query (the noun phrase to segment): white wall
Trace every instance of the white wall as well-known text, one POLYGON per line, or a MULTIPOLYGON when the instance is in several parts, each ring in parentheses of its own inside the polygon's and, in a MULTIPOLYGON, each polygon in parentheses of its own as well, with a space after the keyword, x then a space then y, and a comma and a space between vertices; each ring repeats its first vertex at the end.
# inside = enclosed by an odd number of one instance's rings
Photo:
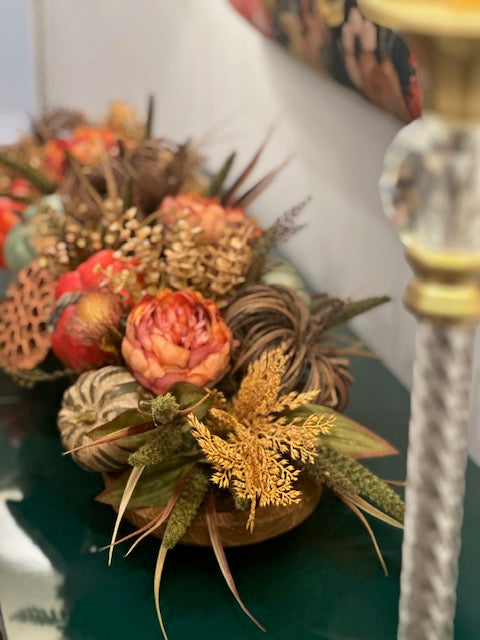
POLYGON ((388 293, 394 302, 355 321, 355 328, 407 385, 411 380, 414 322, 402 307, 401 296, 410 275, 400 243, 382 214, 376 187, 385 150, 400 124, 359 97, 299 63, 275 45, 263 39, 232 10, 226 0, 76 0, 33 0, 43 9, 44 70, 39 79, 49 105, 82 106, 99 115, 112 97, 121 98, 143 108, 148 94, 154 92, 157 100, 156 131, 178 139, 199 136, 212 127, 216 128, 206 148, 215 168, 230 150, 237 148, 244 161, 273 121, 277 122, 276 134, 265 155, 261 170, 266 171, 290 154, 295 157, 276 183, 257 202, 253 211, 265 225, 283 211, 311 194, 312 198, 303 215, 310 227, 291 241, 286 248, 314 288, 342 296, 352 293, 360 297, 388 293))
POLYGON ((33 83, 34 74, 33 55, 33 43, 29 0, 0 0, 0 112, 32 111, 35 103, 35 95, 33 83))

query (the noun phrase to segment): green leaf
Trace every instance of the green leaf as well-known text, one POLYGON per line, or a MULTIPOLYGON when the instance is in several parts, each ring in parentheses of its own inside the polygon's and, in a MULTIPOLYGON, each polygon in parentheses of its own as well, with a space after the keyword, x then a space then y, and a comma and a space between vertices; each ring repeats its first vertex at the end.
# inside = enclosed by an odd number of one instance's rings
POLYGON ((123 203, 123 207, 124 211, 126 211, 131 208, 134 204, 135 184, 134 179, 130 176, 126 182, 123 191, 121 195, 123 203))
POLYGON ((158 429, 152 426, 152 429, 140 434, 136 435, 126 436, 119 445, 126 446, 133 451, 143 446, 147 443, 158 434, 158 429))
POLYGON ((236 156, 236 152, 232 152, 226 159, 220 169, 216 174, 212 176, 209 187, 208 191, 208 195, 212 197, 218 195, 221 191, 225 182, 226 178, 227 178, 233 163, 236 156))
POLYGON ((18 175, 23 177, 36 187, 43 193, 48 194, 54 193, 57 189, 58 185, 47 178, 44 174, 30 166, 29 164, 17 162, 4 153, 0 153, 0 164, 6 167, 18 175))
POLYGON ((151 418, 142 413, 137 409, 128 409, 128 410, 120 414, 109 422, 94 428, 87 434, 94 439, 99 439, 116 431, 139 425, 140 424, 151 421, 151 418))
POLYGON ((182 411, 188 410, 189 408, 193 408, 192 413, 200 420, 204 419, 212 405, 212 399, 210 395, 207 391, 187 382, 178 382, 168 389, 170 394, 174 395, 182 411))
MULTIPOLYGON (((169 458, 166 462, 146 467, 138 481, 129 503, 129 507, 139 507, 162 506, 166 505, 179 481, 188 470, 193 467, 196 462, 194 458, 181 455, 169 458)), ((132 469, 129 469, 118 478, 114 485, 97 496, 96 500, 106 504, 119 505, 132 469)))
POLYGON ((21 196, 19 195, 13 194, 8 191, 1 191, 0 193, 0 197, 3 198, 7 198, 13 201, 25 204, 31 204, 34 202, 34 198, 21 196))
POLYGON ((369 429, 350 418, 328 407, 314 404, 307 404, 293 412, 294 414, 307 416, 311 414, 330 416, 334 416, 335 420, 334 427, 328 435, 320 435, 318 439, 320 444, 327 445, 336 451, 353 458, 368 458, 379 457, 398 454, 398 450, 393 447, 389 442, 379 436, 369 429))
POLYGON ((338 313, 333 316, 326 328, 331 328, 349 321, 358 315, 362 314, 391 300, 388 296, 382 296, 380 297, 374 297, 351 302, 346 304, 340 309, 338 313))
POLYGON ((152 136, 153 127, 154 123, 155 111, 155 96, 151 93, 148 98, 147 112, 145 128, 145 132, 144 139, 150 139, 152 136))
POLYGON ((310 306, 310 311, 312 315, 316 314, 324 309, 330 305, 332 301, 337 299, 331 297, 327 294, 313 294, 312 299, 310 306))
POLYGON ((89 448, 95 447, 104 444, 116 442, 120 440, 123 440, 131 446, 139 446, 144 443, 149 436, 154 430, 153 422, 143 422, 143 423, 117 430, 101 437, 93 438, 86 442, 63 453, 63 456, 89 448))

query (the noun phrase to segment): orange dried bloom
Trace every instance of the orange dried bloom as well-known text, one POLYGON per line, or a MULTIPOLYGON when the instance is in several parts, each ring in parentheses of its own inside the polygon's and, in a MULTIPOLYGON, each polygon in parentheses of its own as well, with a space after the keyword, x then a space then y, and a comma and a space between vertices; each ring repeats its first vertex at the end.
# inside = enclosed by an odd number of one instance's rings
POLYGON ((218 198, 209 198, 196 193, 189 193, 176 196, 167 196, 163 201, 159 213, 159 220, 169 228, 173 227, 178 220, 185 219, 194 227, 200 227, 207 241, 213 243, 218 242, 228 228, 239 226, 243 227, 246 222, 250 223, 252 241, 262 233, 262 229, 257 224, 255 218, 247 218, 243 208, 223 207, 218 198))
POLYGON ((130 313, 127 321, 126 334, 122 343, 122 354, 136 379, 145 387, 158 394, 164 394, 175 382, 186 381, 198 386, 204 386, 219 380, 227 370, 232 346, 232 333, 223 320, 215 303, 192 290, 173 291, 167 288, 162 290, 155 296, 147 295, 130 313))

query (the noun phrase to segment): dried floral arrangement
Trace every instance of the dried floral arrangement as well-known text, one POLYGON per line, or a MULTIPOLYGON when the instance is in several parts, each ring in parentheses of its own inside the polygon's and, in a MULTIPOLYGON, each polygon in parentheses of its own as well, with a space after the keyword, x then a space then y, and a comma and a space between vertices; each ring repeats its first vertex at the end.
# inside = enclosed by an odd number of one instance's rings
POLYGON ((243 610, 261 628, 242 602, 228 568, 224 547, 255 543, 285 532, 303 521, 317 506, 323 486, 334 492, 365 524, 384 568, 384 562, 365 513, 401 528, 405 505, 392 488, 365 468, 357 459, 395 453, 394 448, 376 434, 343 415, 352 381, 348 358, 359 346, 343 344, 331 329, 387 300, 383 297, 351 302, 322 294, 311 295, 294 265, 271 254, 274 248, 300 230, 298 205, 265 230, 245 210, 274 179, 282 165, 247 187, 265 142, 235 180, 229 180, 235 154, 230 155, 216 174, 208 174, 197 143, 180 144, 151 137, 152 105, 145 120, 123 103, 114 103, 105 121, 93 124, 80 114, 61 110, 33 123, 32 134, 0 152, 0 204, 1 258, 15 275, 0 306, 0 366, 22 385, 64 377, 71 380, 58 414, 58 426, 65 449, 82 467, 102 474, 106 488, 97 499, 118 511, 109 550, 109 563, 116 545, 131 539, 130 551, 150 534, 162 538, 154 579, 155 602, 164 637, 166 633, 160 612, 159 587, 167 551, 179 542, 212 547, 226 581, 243 610), (118 540, 119 524, 124 517, 137 529, 118 540))

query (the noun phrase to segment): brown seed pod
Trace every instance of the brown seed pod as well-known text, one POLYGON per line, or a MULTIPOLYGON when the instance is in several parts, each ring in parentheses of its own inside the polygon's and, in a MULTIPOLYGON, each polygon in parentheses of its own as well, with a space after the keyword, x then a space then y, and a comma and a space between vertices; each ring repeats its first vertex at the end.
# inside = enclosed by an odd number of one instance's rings
POLYGON ((32 262, 20 271, 15 279, 7 289, 6 297, 0 304, 0 367, 9 370, 27 370, 35 367, 44 360, 50 348, 51 342, 51 334, 47 323, 55 305, 54 293, 56 280, 55 274, 46 266, 43 260, 39 259, 32 262))
POLYGON ((122 200, 128 197, 133 205, 137 206, 142 215, 150 214, 158 207, 165 196, 176 194, 187 188, 195 188, 199 173, 199 158, 188 146, 175 144, 161 140, 145 140, 132 151, 123 150, 123 154, 115 158, 106 158, 108 166, 103 163, 93 166, 71 166, 60 189, 69 215, 75 220, 94 228, 105 218, 111 221, 116 218, 105 212, 105 200, 115 201, 119 196, 122 200))
POLYGON ((128 160, 122 156, 117 158, 107 158, 108 165, 107 170, 109 174, 107 180, 105 170, 105 165, 83 166, 73 163, 68 169, 64 180, 59 190, 63 200, 68 215, 72 223, 79 223, 90 230, 98 230, 102 223, 106 221, 110 222, 118 217, 117 213, 123 211, 123 203, 120 198, 125 194, 129 182, 133 180, 132 168, 128 160))
POLYGON ((165 196, 179 193, 183 189, 186 182, 198 168, 198 159, 187 145, 179 145, 163 140, 152 140, 146 140, 130 155, 129 160, 135 174, 135 183, 139 208, 147 214, 153 211, 158 207, 165 196))
POLYGON ((287 393, 293 390, 309 391, 320 388, 316 403, 343 410, 348 402, 349 386, 353 380, 348 370, 348 360, 336 353, 335 345, 324 332, 333 313, 337 313, 344 303, 340 300, 329 298, 320 312, 312 316, 307 305, 293 290, 277 285, 256 284, 245 287, 228 307, 224 315, 224 319, 240 342, 240 347, 233 353, 232 374, 239 372, 245 373, 249 363, 258 358, 261 353, 283 343, 289 360, 283 381, 282 391, 287 393))
MULTIPOLYGON (((97 370, 84 373, 78 379, 64 394, 61 409, 57 418, 57 423, 65 449, 69 450, 94 441, 87 432, 110 421, 122 413, 138 406, 140 386, 126 369, 116 366, 108 366, 97 370)), ((133 450, 126 445, 113 442, 87 448, 71 454, 77 463, 92 471, 107 472, 119 471, 127 466, 128 457, 133 450)))

